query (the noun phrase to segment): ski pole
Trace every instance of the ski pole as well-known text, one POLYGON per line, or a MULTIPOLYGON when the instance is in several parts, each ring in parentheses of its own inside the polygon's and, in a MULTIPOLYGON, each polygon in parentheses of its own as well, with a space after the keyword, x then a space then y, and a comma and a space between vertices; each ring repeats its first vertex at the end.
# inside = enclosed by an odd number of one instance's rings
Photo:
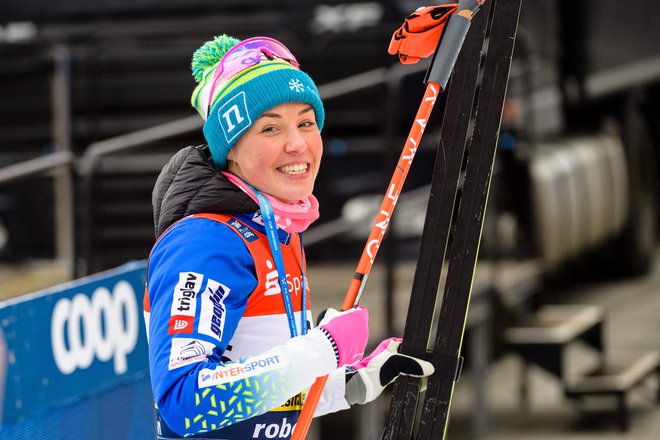
MULTIPOLYGON (((454 3, 417 9, 393 35, 388 53, 397 54, 403 63, 414 63, 421 59, 435 53, 425 79, 426 89, 420 105, 382 202, 377 216, 344 299, 341 309, 348 310, 358 305, 378 250, 388 226, 397 201, 419 145, 428 120, 438 96, 445 88, 473 16, 486 0, 460 0, 458 5, 454 3), (447 25, 443 35, 443 29, 447 25)), ((291 440, 302 440, 306 437, 315 411, 329 376, 323 376, 316 379, 306 398, 297 423, 294 428, 291 440)))

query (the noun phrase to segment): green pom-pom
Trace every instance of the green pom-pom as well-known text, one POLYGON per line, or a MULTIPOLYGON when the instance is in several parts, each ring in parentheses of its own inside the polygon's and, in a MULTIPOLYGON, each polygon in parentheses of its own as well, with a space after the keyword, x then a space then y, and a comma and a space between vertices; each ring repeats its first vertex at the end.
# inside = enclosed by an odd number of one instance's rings
POLYGON ((193 56, 191 65, 194 78, 199 83, 203 78, 205 70, 219 62, 222 57, 227 51, 240 42, 240 40, 225 34, 216 37, 212 40, 207 42, 202 46, 196 50, 193 56))

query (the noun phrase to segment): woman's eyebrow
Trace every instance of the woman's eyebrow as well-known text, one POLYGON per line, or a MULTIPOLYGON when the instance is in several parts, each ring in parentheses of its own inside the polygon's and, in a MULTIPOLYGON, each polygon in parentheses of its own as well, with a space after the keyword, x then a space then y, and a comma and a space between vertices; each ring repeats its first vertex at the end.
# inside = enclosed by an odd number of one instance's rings
POLYGON ((281 118, 283 117, 279 114, 274 112, 265 112, 261 115, 260 115, 258 119, 266 117, 277 118, 281 118))
MULTIPOLYGON (((260 118, 268 117, 275 118, 280 118, 284 117, 280 114, 275 112, 265 112, 258 117, 260 118)), ((303 115, 303 114, 308 112, 314 108, 310 105, 301 110, 300 112, 299 110, 298 116, 303 115)))
POLYGON ((301 110, 298 114, 298 116, 299 116, 311 110, 313 110, 313 107, 310 105, 307 106, 307 107, 301 110))

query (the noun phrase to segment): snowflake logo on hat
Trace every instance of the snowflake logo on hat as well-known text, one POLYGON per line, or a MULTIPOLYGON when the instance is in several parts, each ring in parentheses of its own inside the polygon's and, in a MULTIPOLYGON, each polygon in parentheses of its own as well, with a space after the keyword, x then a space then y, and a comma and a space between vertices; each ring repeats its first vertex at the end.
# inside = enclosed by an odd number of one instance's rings
POLYGON ((304 87, 300 80, 298 79, 291 79, 288 84, 291 90, 295 90, 298 94, 299 93, 304 91, 304 87))

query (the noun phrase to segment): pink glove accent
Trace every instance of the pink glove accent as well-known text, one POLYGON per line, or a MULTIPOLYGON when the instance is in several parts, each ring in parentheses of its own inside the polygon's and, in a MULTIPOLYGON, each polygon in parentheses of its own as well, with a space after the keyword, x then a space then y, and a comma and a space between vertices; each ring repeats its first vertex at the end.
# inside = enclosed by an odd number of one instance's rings
POLYGON ((346 365, 350 365, 360 360, 364 354, 365 347, 368 341, 368 311, 366 307, 360 306, 346 311, 338 311, 331 308, 327 310, 319 326, 323 330, 331 337, 332 341, 338 361, 338 367, 346 365))
POLYGON ((371 360, 378 355, 387 349, 387 348, 391 342, 400 343, 403 341, 403 338, 392 337, 382 341, 372 352, 370 355, 364 358, 359 362, 351 366, 356 370, 358 370, 366 367, 371 360))

